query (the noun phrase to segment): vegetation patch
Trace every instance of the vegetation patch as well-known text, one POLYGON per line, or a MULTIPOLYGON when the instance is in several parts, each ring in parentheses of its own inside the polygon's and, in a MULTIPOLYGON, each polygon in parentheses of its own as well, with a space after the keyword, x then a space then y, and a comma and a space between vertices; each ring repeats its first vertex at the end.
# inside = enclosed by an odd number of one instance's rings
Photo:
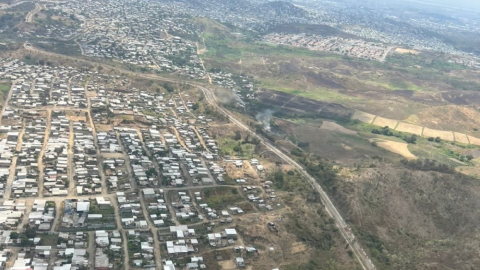
POLYGON ((218 187, 214 188, 208 188, 203 190, 205 199, 207 204, 211 207, 217 209, 222 209, 228 205, 232 205, 236 203, 244 200, 242 196, 239 193, 238 189, 233 187, 218 187))

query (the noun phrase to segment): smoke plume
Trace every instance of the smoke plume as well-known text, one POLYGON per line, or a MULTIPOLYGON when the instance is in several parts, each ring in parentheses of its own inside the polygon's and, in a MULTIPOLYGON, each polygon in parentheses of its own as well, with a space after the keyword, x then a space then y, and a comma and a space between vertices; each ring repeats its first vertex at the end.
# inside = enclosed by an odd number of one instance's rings
POLYGON ((260 122, 263 126, 265 130, 270 131, 271 129, 270 122, 272 119, 273 115, 273 111, 269 109, 267 109, 262 112, 260 112, 255 116, 256 120, 260 122))

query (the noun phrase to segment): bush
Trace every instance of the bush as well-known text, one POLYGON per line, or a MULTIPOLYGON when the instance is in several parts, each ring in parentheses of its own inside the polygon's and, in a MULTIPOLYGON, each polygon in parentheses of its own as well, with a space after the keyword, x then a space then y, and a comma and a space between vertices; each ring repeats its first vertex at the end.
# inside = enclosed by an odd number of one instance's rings
POLYGON ((303 148, 305 148, 309 147, 309 143, 307 142, 300 142, 296 145, 298 145, 298 147, 303 148))
POLYGON ((292 149, 291 152, 292 155, 299 156, 299 157, 303 156, 303 153, 301 149, 299 148, 294 148, 296 149, 292 149))

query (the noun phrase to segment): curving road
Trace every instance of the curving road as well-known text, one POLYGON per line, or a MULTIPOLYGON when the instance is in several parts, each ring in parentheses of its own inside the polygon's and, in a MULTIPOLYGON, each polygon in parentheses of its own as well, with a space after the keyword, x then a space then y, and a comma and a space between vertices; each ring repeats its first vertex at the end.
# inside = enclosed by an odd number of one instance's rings
MULTIPOLYGON (((149 79, 165 81, 175 83, 186 83, 201 90, 203 93, 208 103, 214 107, 234 124, 238 127, 259 138, 260 142, 268 149, 276 154, 287 163, 297 169, 314 189, 320 194, 322 201, 328 214, 334 221, 341 234, 353 252, 363 270, 377 270, 369 257, 356 239, 351 229, 346 223, 327 194, 311 175, 299 164, 260 135, 259 135, 242 122, 236 118, 234 114, 219 105, 213 91, 198 83, 162 77, 157 75, 149 74, 141 74, 120 68, 101 63, 101 65, 121 72, 127 74, 149 79)), ((25 43, 25 48, 32 51, 43 54, 88 62, 88 61, 77 58, 44 51, 34 47, 30 44, 25 43)))
POLYGON ((26 16, 25 21, 28 23, 33 23, 33 19, 35 14, 39 12, 42 8, 38 3, 35 3, 35 9, 29 12, 26 16))

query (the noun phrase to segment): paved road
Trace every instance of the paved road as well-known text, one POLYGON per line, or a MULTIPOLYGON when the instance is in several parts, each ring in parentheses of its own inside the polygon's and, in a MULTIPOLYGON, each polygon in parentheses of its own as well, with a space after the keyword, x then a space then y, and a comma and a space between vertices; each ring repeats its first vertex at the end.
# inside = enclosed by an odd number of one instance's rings
MULTIPOLYGON (((364 270, 375 270, 376 268, 366 253, 357 241, 352 231, 343 219, 333 203, 326 193, 311 175, 300 165, 261 136, 257 134, 241 121, 237 119, 235 115, 218 105, 216 98, 213 92, 200 83, 192 82, 186 82, 191 86, 195 87, 202 91, 208 103, 215 107, 219 112, 230 119, 230 121, 238 127, 259 138, 262 144, 271 151, 275 153, 287 163, 296 168, 320 195, 329 216, 334 219, 335 223, 341 234, 353 252, 358 261, 364 270)), ((181 80, 163 77, 151 74, 140 74, 120 68, 104 64, 101 65, 121 72, 127 74, 148 79, 166 81, 176 83, 185 83, 185 80, 181 80)), ((42 54, 80 61, 91 62, 73 57, 61 55, 44 51, 34 47, 29 44, 25 44, 26 49, 42 54)))

